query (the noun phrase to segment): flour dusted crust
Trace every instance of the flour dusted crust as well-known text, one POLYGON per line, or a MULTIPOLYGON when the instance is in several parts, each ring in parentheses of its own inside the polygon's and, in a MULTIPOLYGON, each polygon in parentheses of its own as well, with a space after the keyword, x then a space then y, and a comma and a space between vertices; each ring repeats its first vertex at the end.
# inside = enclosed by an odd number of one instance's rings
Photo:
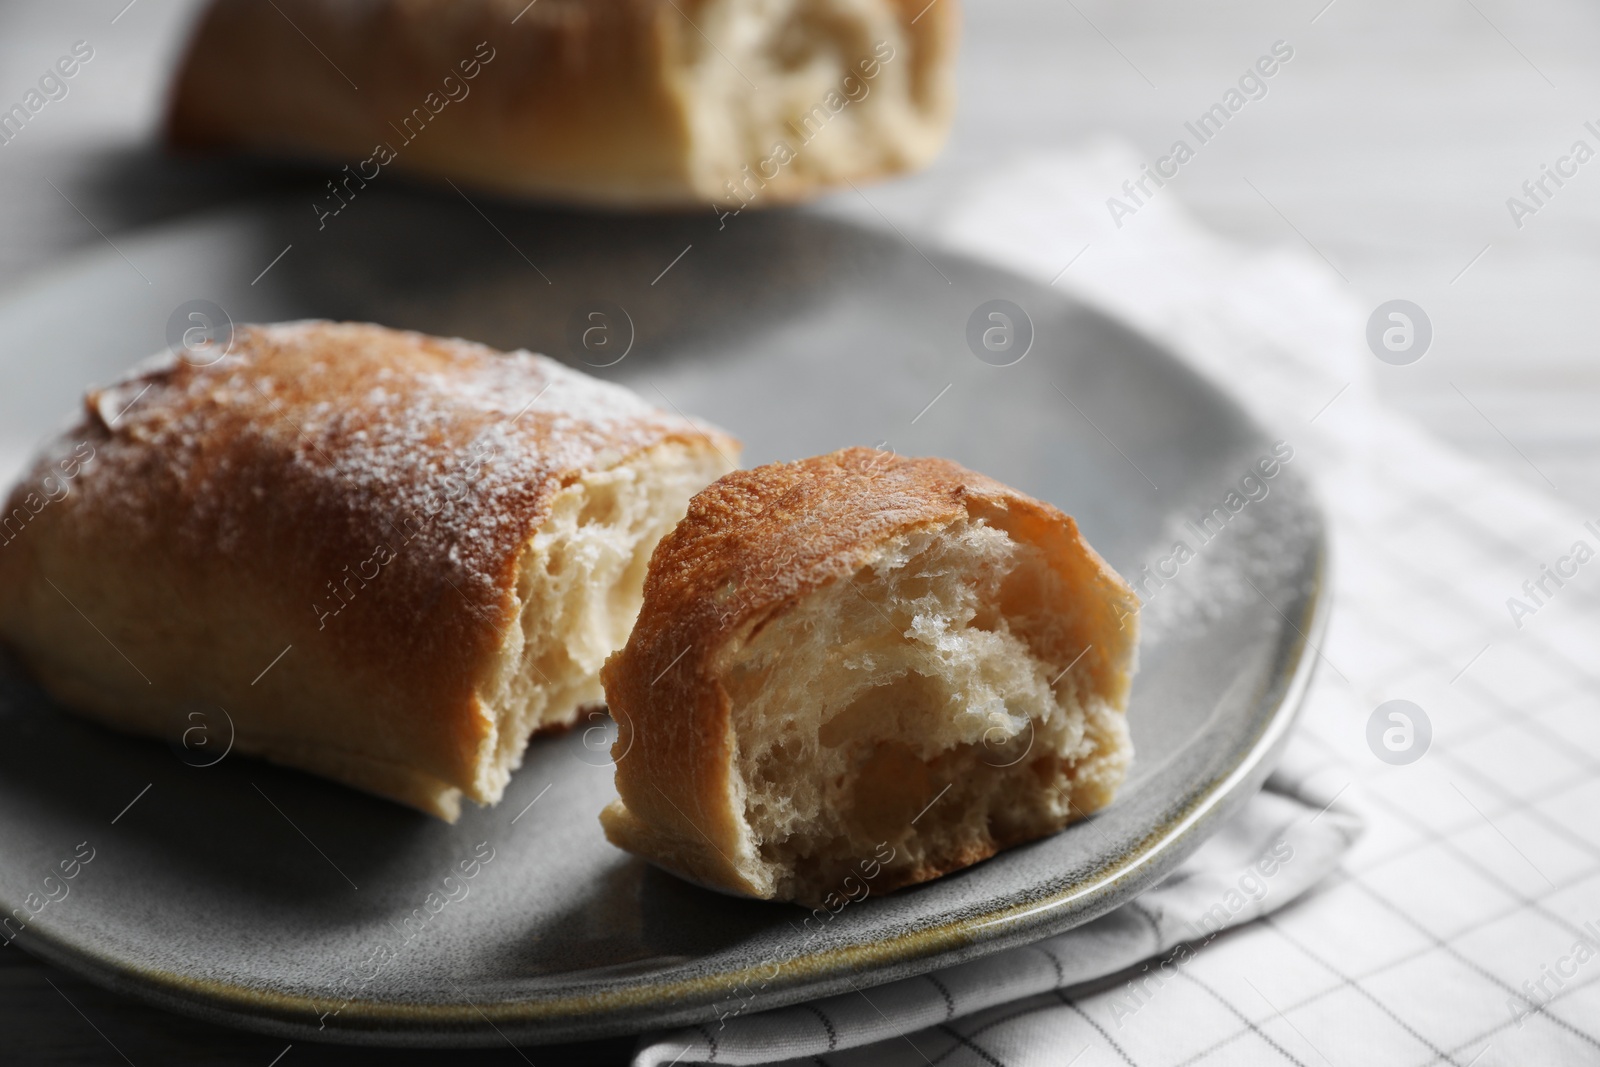
POLYGON ((734 893, 815 904, 928 880, 1057 829, 1109 803, 1132 757, 1123 716, 1136 659, 1137 597, 1083 540, 1072 519, 1051 506, 945 460, 904 458, 860 448, 726 475, 695 497, 683 522, 657 546, 646 583, 644 605, 627 645, 608 660, 601 674, 619 734, 614 750, 619 797, 601 818, 611 841, 691 880, 734 893))
POLYGON ((330 210, 365 184, 341 184, 359 169, 369 179, 390 166, 512 194, 619 206, 772 203, 806 198, 827 187, 877 178, 925 165, 941 145, 952 117, 957 0, 584 0, 333 0, 214 0, 202 17, 175 83, 167 123, 168 141, 183 148, 244 150, 352 165, 335 175, 330 210))
POLYGON ((647 555, 699 488, 729 468, 738 444, 716 430, 658 411, 625 389, 595 380, 540 356, 361 324, 308 322, 238 328, 228 355, 206 366, 164 357, 87 396, 84 419, 51 444, 10 497, 0 536, 0 634, 60 701, 116 728, 178 740, 189 709, 202 708, 218 731, 223 708, 237 733, 233 749, 301 767, 453 820, 461 799, 496 802, 531 733, 571 722, 581 704, 600 699, 596 668, 624 640, 638 606, 647 555))

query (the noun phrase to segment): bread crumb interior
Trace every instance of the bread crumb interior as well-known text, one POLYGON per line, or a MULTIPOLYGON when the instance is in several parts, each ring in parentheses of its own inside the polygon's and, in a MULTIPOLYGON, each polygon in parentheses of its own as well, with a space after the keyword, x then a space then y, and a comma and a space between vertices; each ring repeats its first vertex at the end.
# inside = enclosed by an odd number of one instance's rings
POLYGON ((894 852, 874 880, 878 889, 918 881, 986 857, 1007 845, 1047 834, 1108 802, 1131 756, 1123 717, 1095 696, 1072 663, 1084 649, 1073 646, 1061 616, 1062 580, 1039 550, 980 518, 900 536, 853 575, 823 588, 755 632, 730 665, 722 681, 732 703, 736 747, 736 780, 757 864, 779 894, 817 902, 860 881, 864 862, 894 852))
POLYGON ((895 5, 864 0, 722 0, 705 4, 695 18, 700 32, 686 32, 682 38, 691 53, 683 95, 694 149, 690 164, 694 186, 731 205, 761 200, 799 181, 825 183, 918 165, 934 153, 942 136, 942 100, 927 67, 928 57, 914 55, 895 5))
POLYGON ((669 443, 605 470, 590 472, 559 491, 550 514, 524 555, 516 590, 518 624, 508 627, 494 684, 481 699, 495 720, 494 759, 484 791, 497 799, 536 731, 573 724, 581 707, 604 701, 597 673, 607 656, 624 645, 640 609, 647 566, 655 545, 684 517, 690 497, 727 470, 720 456, 669 443))

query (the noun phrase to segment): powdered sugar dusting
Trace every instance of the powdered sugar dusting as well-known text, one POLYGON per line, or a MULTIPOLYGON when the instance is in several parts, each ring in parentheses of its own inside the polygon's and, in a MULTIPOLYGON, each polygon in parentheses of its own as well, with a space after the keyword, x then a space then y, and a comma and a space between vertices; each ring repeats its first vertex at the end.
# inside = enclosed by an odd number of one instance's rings
POLYGON ((206 367, 165 359, 87 396, 88 422, 68 436, 95 438, 101 459, 85 475, 79 506, 90 519, 114 524, 131 538, 153 537, 197 560, 228 559, 240 569, 272 567, 275 580, 308 607, 345 565, 368 558, 377 544, 395 556, 364 596, 399 621, 419 605, 464 604, 470 619, 503 613, 518 558, 547 514, 550 500, 563 483, 670 440, 706 447, 700 426, 655 408, 625 388, 599 381, 529 351, 502 353, 478 344, 362 325, 310 322, 238 327, 230 354, 206 367))

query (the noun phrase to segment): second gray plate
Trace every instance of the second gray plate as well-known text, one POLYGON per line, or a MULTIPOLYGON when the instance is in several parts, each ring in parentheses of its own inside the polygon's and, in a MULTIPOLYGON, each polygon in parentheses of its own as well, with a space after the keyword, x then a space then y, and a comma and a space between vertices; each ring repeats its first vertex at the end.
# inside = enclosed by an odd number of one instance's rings
POLYGON ((1054 292, 955 256, 924 255, 898 238, 799 213, 649 218, 561 214, 374 190, 316 231, 303 204, 245 209, 119 241, 0 305, 0 425, 32 439, 77 406, 83 388, 164 347, 172 313, 194 299, 216 303, 236 322, 316 317, 359 319, 546 352, 633 387, 655 403, 706 417, 743 437, 750 465, 861 444, 950 457, 1063 507, 1147 599, 1140 670, 1129 715, 1138 761, 1116 804, 1088 822, 925 886, 856 904, 803 928, 801 909, 721 897, 662 874, 605 842, 595 817, 612 795, 608 722, 599 715, 565 737, 537 741, 499 808, 469 811, 455 827, 313 778, 233 755, 205 767, 192 749, 115 735, 63 714, 10 665, 0 669, 0 908, 29 917, 15 943, 92 978, 174 1010, 300 1039, 439 1046, 568 1040, 713 1019, 912 975, 1059 932, 1115 907, 1171 870, 1258 787, 1285 735, 1311 669, 1308 648, 1322 617, 1323 524, 1291 459, 1271 479, 1246 479, 1274 445, 1231 404, 1161 350, 1054 292), (968 343, 973 312, 992 299, 1014 304, 1012 347, 999 353, 968 343), (44 875, 86 853, 66 896, 45 902, 44 875))

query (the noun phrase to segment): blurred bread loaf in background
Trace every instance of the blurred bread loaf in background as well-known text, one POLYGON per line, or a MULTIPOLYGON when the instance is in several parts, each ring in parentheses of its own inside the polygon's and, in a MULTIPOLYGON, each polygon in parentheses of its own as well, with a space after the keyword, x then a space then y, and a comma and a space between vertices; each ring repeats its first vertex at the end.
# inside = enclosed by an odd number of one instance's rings
POLYGON ((943 143, 953 111, 953 69, 959 14, 955 0, 585 0, 214 0, 199 22, 173 86, 166 131, 170 146, 187 150, 233 151, 346 164, 357 181, 370 181, 390 166, 507 194, 620 207, 737 206, 796 201, 837 185, 880 178, 924 166, 943 143))

